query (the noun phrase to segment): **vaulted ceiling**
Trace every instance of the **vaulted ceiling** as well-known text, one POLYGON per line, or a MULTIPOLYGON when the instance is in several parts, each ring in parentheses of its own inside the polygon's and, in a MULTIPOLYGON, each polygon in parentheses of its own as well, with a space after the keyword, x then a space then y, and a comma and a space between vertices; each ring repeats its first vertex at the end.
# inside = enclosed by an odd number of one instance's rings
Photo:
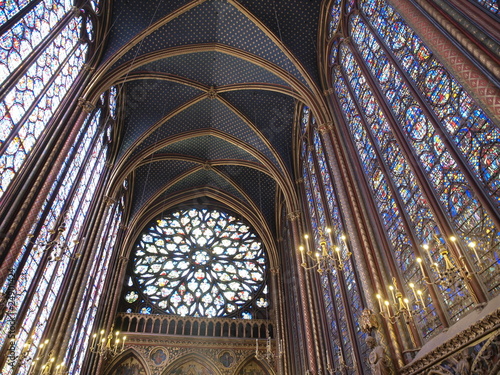
POLYGON ((269 239, 276 231, 276 198, 280 191, 286 199, 289 209, 294 209, 295 183, 293 163, 294 117, 298 101, 313 107, 322 106, 317 53, 318 24, 322 7, 321 0, 226 0, 114 0, 107 41, 102 60, 86 95, 95 99, 107 88, 114 86, 120 89, 120 137, 113 177, 116 189, 127 177, 133 190, 130 223, 146 221, 169 206, 195 200, 202 203, 217 201, 240 213, 255 224, 266 222, 269 239))

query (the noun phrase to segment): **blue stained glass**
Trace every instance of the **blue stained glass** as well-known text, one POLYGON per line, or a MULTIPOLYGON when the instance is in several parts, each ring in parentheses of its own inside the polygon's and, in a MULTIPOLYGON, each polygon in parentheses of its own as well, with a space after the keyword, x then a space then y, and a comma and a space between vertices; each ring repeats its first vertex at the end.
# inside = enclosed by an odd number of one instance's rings
MULTIPOLYGON (((365 23, 360 16, 353 16, 351 20, 351 29, 353 38, 365 62, 386 98, 398 122, 402 124, 402 129, 426 174, 429 182, 438 195, 440 202, 453 222, 457 233, 466 245, 472 237, 477 238, 481 249, 481 257, 489 264, 494 264, 493 253, 500 245, 500 239, 493 235, 496 230, 488 215, 469 186, 468 182, 429 119, 425 115, 420 105, 411 95, 408 87, 402 78, 401 74, 387 56, 365 23), (470 218, 477 215, 481 218, 482 224, 474 228, 470 227, 470 218), (385 80, 384 71, 390 71, 391 80, 385 80)), ((476 265, 483 273, 483 279, 491 291, 496 295, 500 290, 500 277, 496 277, 491 267, 482 267, 478 258, 474 258, 476 265)))
MULTIPOLYGON (((151 223, 144 231, 136 243, 133 264, 134 291, 148 299, 149 306, 159 312, 184 316, 200 316, 211 317, 232 316, 242 313, 244 309, 263 308, 268 307, 266 281, 266 256, 262 243, 246 223, 223 211, 193 208, 173 212, 151 223)), ((124 298, 128 304, 135 303, 129 292, 124 298)))
MULTIPOLYGON (((44 39, 50 32, 61 18, 70 10, 71 6, 68 1, 65 7, 65 1, 52 0, 54 1, 41 1, 26 15, 0 37, 0 75, 1 79, 0 83, 10 75, 29 55, 44 39)), ((7 6, 0 8, 0 26, 4 23, 20 9, 30 1, 7 1, 7 6)))
MULTIPOLYGON (((418 270, 416 264, 411 244, 403 224, 403 219, 381 167, 375 149, 371 143, 369 135, 363 125, 357 109, 344 81, 339 68, 334 69, 333 81, 336 93, 346 118, 346 122, 351 125, 349 129, 360 156, 360 160, 375 198, 382 220, 385 225, 388 236, 394 248, 394 256, 405 280, 406 284, 417 281, 422 276, 416 276, 418 270)), ((372 132, 378 131, 386 137, 387 144, 393 146, 387 150, 386 157, 392 157, 397 150, 393 140, 389 142, 388 136, 389 127, 383 122, 383 116, 379 111, 376 102, 372 102, 372 110, 365 116, 369 124, 374 124, 372 132)), ((358 70, 347 47, 342 46, 342 61, 352 85, 358 85, 363 81, 360 70, 358 70)), ((421 228, 420 235, 429 236, 429 232, 435 230, 436 224, 432 222, 432 216, 425 223, 431 228, 421 228)), ((367 100, 368 86, 363 86, 352 90, 358 94, 358 99, 367 100)), ((440 326, 437 316, 432 306, 430 306, 431 314, 425 319, 432 320, 434 327, 440 326)), ((418 323, 425 336, 431 334, 430 330, 425 331, 426 321, 422 320, 418 323)), ((383 144, 385 138, 381 136, 379 147, 383 144)), ((406 173, 406 177, 411 178, 412 173, 406 173)), ((410 295, 411 291, 407 290, 405 294, 410 295)), ((413 200, 408 202, 409 205, 414 204, 413 200)), ((420 226, 415 223, 416 230, 420 226)), ((404 181, 399 178, 400 184, 404 181)), ((404 163, 401 167, 407 167, 404 163)), ((432 215, 428 211, 427 216, 432 215)), ((410 213, 413 208, 409 207, 410 213)), ((412 187, 417 188, 418 184, 412 187)))
MULTIPOLYGON (((312 150, 306 151, 307 147, 303 143, 303 169, 306 193, 315 243, 315 248, 319 248, 320 230, 324 231, 327 226, 326 217, 330 215, 332 235, 336 243, 329 246, 339 245, 344 258, 348 251, 345 241, 339 240, 344 231, 343 226, 328 167, 319 134, 316 127, 311 129, 314 147, 314 155, 312 150), (324 191, 326 195, 327 212, 325 209, 320 191, 324 191), (316 158, 319 169, 313 164, 316 158)), ((335 356, 342 346, 343 359, 348 366, 354 368, 353 346, 350 340, 349 325, 346 318, 346 313, 359 317, 363 308, 361 302, 360 291, 355 277, 353 260, 350 259, 346 268, 345 281, 347 297, 353 303, 348 307, 344 306, 339 275, 335 270, 322 275, 323 295, 331 339, 336 343, 335 356)), ((358 346, 363 352, 367 349, 364 340, 364 335, 357 325, 355 329, 358 339, 358 346)))
POLYGON ((80 373, 89 343, 91 332, 106 278, 110 259, 116 238, 116 236, 121 219, 121 213, 111 209, 106 221, 105 228, 110 228, 108 234, 101 243, 94 260, 88 281, 86 286, 84 295, 89 297, 83 299, 79 309, 78 316, 75 324, 81 323, 81 328, 73 330, 66 355, 65 362, 71 364, 69 368, 71 374, 75 375, 80 373))
POLYGON ((330 14, 329 29, 329 36, 332 37, 338 26, 341 14, 341 4, 342 0, 333 0, 330 14))
POLYGON ((475 0, 475 1, 487 10, 491 12, 496 15, 498 15, 500 11, 500 6, 497 0, 475 0))
POLYGON ((78 32, 82 21, 73 19, 54 40, 21 78, 0 103, 0 139, 4 141, 0 142, 0 164, 2 168, 0 172, 0 197, 4 194, 36 144, 51 117, 55 112, 78 73, 84 62, 87 45, 78 42, 78 32))
POLYGON ((302 111, 301 124, 301 134, 303 135, 306 133, 309 122, 310 113, 310 109, 306 106, 304 106, 302 111))
POLYGON ((0 10, 0 26, 3 26, 6 22, 17 14, 28 4, 33 0, 11 0, 2 2, 0 10))
MULTIPOLYGON (((16 309, 12 316, 16 315, 22 303, 28 303, 28 311, 39 312, 26 314, 16 342, 16 355, 22 350, 29 354, 20 364, 19 374, 26 374, 29 369, 29 361, 34 358, 64 276, 70 259, 69 253, 66 257, 62 252, 59 260, 56 254, 51 254, 53 261, 49 261, 45 267, 42 278, 37 286, 36 292, 28 298, 26 291, 33 280, 32 276, 40 265, 42 250, 32 246, 34 242, 41 243, 40 247, 45 248, 44 244, 55 239, 51 231, 62 214, 62 210, 69 197, 70 192, 76 181, 79 169, 85 166, 84 178, 80 180, 76 195, 73 197, 63 220, 68 225, 67 230, 58 234, 57 240, 62 244, 67 244, 72 252, 77 248, 72 246, 80 235, 79 231, 89 203, 93 196, 98 179, 104 166, 104 145, 96 145, 98 152, 92 152, 93 156, 86 166, 82 164, 83 158, 71 158, 74 152, 80 155, 86 155, 98 128, 98 112, 89 123, 89 127, 82 127, 77 138, 79 145, 77 150, 74 146, 66 158, 63 167, 51 189, 51 193, 45 202, 39 214, 39 219, 44 211, 50 210, 37 236, 33 238, 28 238, 21 253, 16 261, 16 266, 29 249, 28 257, 17 283, 23 288, 16 296, 16 309), (27 348, 22 348, 29 336, 31 340, 27 348), (53 194, 57 195, 52 202, 53 194)), ((11 374, 13 369, 8 362, 2 370, 2 374, 11 374)), ((3 329, 0 334, 1 344, 5 341, 6 333, 3 329)), ((36 230, 36 223, 33 229, 36 230)))

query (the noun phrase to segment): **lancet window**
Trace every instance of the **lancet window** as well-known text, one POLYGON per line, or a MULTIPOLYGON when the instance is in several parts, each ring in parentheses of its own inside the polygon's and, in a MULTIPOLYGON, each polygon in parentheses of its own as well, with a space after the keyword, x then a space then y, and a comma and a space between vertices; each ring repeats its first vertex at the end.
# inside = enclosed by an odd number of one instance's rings
POLYGON ((394 276, 404 295, 414 295, 413 285, 420 281, 419 287, 428 291, 418 304, 421 312, 413 318, 422 337, 427 339, 462 317, 480 300, 491 298, 499 293, 500 281, 498 272, 500 239, 498 227, 493 219, 499 213, 499 151, 500 133, 498 125, 488 116, 403 19, 386 1, 364 0, 342 10, 335 25, 331 24, 330 61, 334 104, 342 113, 341 128, 346 130, 356 153, 356 159, 364 172, 366 189, 373 199, 398 274, 394 276), (446 277, 446 267, 451 268, 462 277, 446 277))

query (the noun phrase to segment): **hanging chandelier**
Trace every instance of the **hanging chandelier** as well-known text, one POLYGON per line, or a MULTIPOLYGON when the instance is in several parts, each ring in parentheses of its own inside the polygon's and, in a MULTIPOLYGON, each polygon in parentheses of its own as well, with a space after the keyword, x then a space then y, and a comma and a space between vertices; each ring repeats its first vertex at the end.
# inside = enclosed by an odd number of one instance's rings
POLYGON ((316 268, 318 273, 322 274, 324 272, 332 272, 333 270, 342 271, 345 267, 346 262, 348 261, 352 254, 349 250, 347 244, 347 238, 344 234, 340 234, 336 242, 334 241, 331 228, 326 227, 323 231, 320 227, 318 230, 318 247, 310 246, 310 236, 307 234, 304 235, 304 245, 299 245, 299 250, 301 254, 301 258, 302 262, 301 266, 307 270, 316 268), (308 267, 308 263, 313 265, 308 267))
POLYGON ((424 302, 424 292, 420 289, 416 289, 415 283, 408 283, 413 293, 413 297, 406 296, 398 289, 396 280, 393 276, 392 281, 393 283, 388 287, 389 291, 390 299, 383 300, 381 293, 376 295, 379 305, 380 313, 382 317, 392 324, 395 324, 399 317, 403 318, 404 322, 409 324, 414 316, 426 310, 426 306, 424 302))
MULTIPOLYGON (((30 241, 34 246, 35 251, 41 248, 42 253, 49 253, 48 260, 51 261, 60 261, 68 257, 71 259, 78 259, 82 254, 73 252, 79 243, 79 241, 75 240, 70 244, 68 244, 64 233, 68 227, 64 219, 61 224, 53 229, 48 231, 50 235, 50 240, 46 241, 30 241)), ((34 234, 29 234, 27 238, 33 238, 34 234)), ((66 215, 63 216, 66 218, 66 215)))
POLYGON ((104 358, 113 357, 120 353, 124 349, 124 345, 126 340, 126 336, 124 336, 118 331, 113 332, 113 326, 107 335, 104 329, 99 332, 92 335, 92 342, 90 347, 90 351, 104 358))

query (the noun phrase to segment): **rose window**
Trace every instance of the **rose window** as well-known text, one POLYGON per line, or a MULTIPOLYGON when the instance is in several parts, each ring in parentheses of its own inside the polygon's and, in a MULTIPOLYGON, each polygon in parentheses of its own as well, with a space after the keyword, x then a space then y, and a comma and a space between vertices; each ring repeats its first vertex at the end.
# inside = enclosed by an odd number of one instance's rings
POLYGON ((218 317, 227 316, 254 317, 256 311, 267 307, 266 266, 266 256, 261 242, 248 225, 229 214, 213 209, 190 209, 176 211, 150 224, 137 241, 132 261, 132 268, 128 291, 125 295, 125 300, 129 306, 142 305, 135 311, 143 313, 160 312, 188 316, 218 317))

